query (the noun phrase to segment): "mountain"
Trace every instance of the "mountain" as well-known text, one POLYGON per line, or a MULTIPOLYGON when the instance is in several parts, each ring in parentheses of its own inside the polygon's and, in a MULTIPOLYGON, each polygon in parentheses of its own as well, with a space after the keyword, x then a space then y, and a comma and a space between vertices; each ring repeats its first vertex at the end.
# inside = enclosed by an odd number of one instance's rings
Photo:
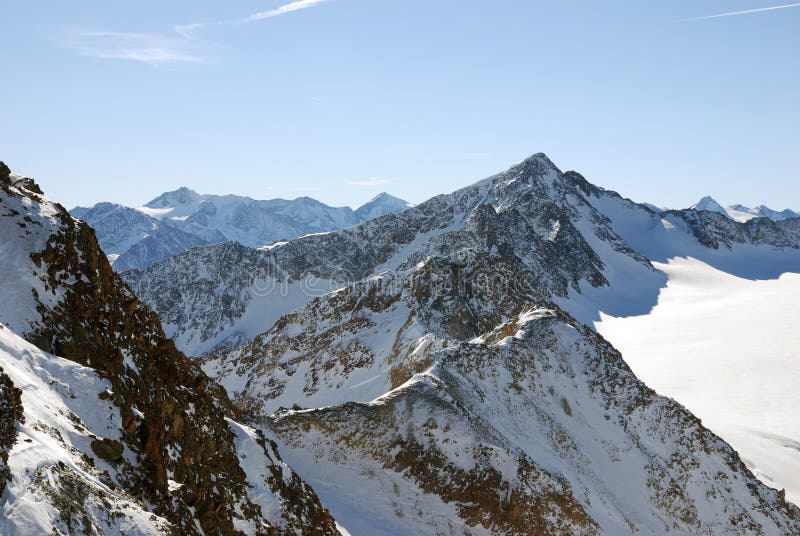
POLYGON ((710 196, 707 196, 702 198, 699 202, 695 204, 690 207, 691 210, 702 211, 709 211, 727 215, 727 210, 723 207, 710 196))
POLYGON ((781 221, 787 219, 800 217, 800 213, 787 209, 780 211, 773 210, 763 205, 759 205, 754 208, 751 208, 736 204, 727 208, 727 212, 730 217, 738 221, 745 221, 757 217, 765 217, 777 221, 781 221))
POLYGON ((250 424, 275 439, 285 460, 313 487, 339 524, 355 534, 529 534, 798 533, 800 510, 757 479, 734 450, 678 403, 657 395, 634 376, 619 353, 590 327, 603 314, 619 316, 647 314, 668 280, 651 262, 690 255, 743 276, 766 276, 787 266, 800 267, 800 224, 759 219, 742 224, 707 210, 654 211, 589 183, 576 172, 563 172, 539 153, 497 175, 403 211, 335 232, 299 238, 257 250, 233 243, 198 247, 143 271, 123 274, 135 292, 160 313, 165 329, 181 348, 199 357, 205 371, 224 386, 250 424))
POLYGON ((759 205, 754 208, 750 208, 739 204, 732 205, 725 208, 710 197, 704 197, 696 204, 690 208, 694 210, 703 210, 715 212, 725 215, 734 220, 740 222, 745 222, 755 218, 767 218, 776 221, 782 221, 788 219, 800 217, 800 213, 787 209, 782 211, 775 211, 763 205, 759 205))
POLYGON ((385 192, 382 192, 360 207, 355 212, 361 222, 389 214, 401 212, 412 206, 412 205, 403 200, 393 196, 385 192))
POLYGON ((109 265, 91 229, 45 197, 33 181, 13 174, 0 162, 0 296, 0 484, 0 534, 336 534, 335 524, 312 490, 279 458, 274 441, 240 422, 240 415, 224 392, 166 339, 156 316, 136 298, 109 265))
POLYGON ((355 211, 348 207, 334 208, 307 197, 290 200, 277 199, 262 201, 234 195, 202 195, 185 187, 162 194, 143 206, 135 209, 112 203, 101 203, 89 208, 77 207, 70 212, 73 216, 83 220, 95 229, 101 246, 117 272, 133 269, 142 270, 160 261, 198 245, 235 241, 250 247, 257 247, 292 238, 349 227, 373 218, 403 210, 409 206, 406 202, 387 194, 381 194, 355 211))
POLYGON ((192 247, 209 243, 205 239, 182 231, 138 210, 112 203, 100 203, 90 208, 77 207, 70 211, 71 215, 88 223, 95 231, 98 242, 116 271, 122 271, 130 269, 143 269, 162 260, 187 250, 192 247))

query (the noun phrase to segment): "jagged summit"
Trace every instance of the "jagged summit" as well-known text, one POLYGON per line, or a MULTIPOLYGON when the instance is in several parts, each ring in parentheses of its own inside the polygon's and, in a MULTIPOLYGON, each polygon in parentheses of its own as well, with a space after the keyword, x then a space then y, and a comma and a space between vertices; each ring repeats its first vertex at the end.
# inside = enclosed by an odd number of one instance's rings
POLYGON ((537 152, 509 167, 505 172, 506 173, 519 169, 524 169, 536 175, 546 174, 551 171, 561 173, 561 171, 549 157, 544 152, 537 152))

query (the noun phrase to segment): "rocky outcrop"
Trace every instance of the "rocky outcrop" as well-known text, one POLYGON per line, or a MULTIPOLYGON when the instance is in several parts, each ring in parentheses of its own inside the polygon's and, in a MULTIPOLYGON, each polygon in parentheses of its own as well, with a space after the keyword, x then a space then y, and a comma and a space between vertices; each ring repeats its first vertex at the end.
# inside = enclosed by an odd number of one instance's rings
MULTIPOLYGON (((35 191, 7 183, 2 185, 3 216, 2 227, 7 240, 40 234, 45 247, 30 252, 29 269, 15 272, 15 287, 31 289, 37 314, 13 322, 27 322, 25 337, 43 350, 89 367, 111 384, 110 390, 102 395, 118 409, 121 420, 121 443, 101 440, 92 443, 92 453, 101 459, 120 465, 116 484, 133 496, 152 506, 153 512, 169 521, 182 534, 219 534, 300 532, 322 534, 335 532, 332 520, 316 498, 313 491, 287 469, 269 443, 263 443, 262 455, 273 464, 272 470, 287 477, 262 480, 259 485, 273 495, 281 507, 268 513, 258 497, 250 497, 254 479, 241 466, 235 433, 227 418, 238 418, 223 389, 210 380, 163 335, 158 318, 134 296, 109 265, 88 225, 73 219, 61 206, 51 204, 35 191), (131 455, 121 456, 120 446, 131 455)), ((0 321, 13 312, 4 311, 0 321)))
MULTIPOLYGON (((21 399, 21 390, 15 387, 10 378, 0 369, 0 496, 2 496, 6 483, 11 477, 8 467, 8 452, 17 440, 17 423, 24 420, 21 399)), ((0 166, 0 172, 2 172, 2 166, 0 166)))
POLYGON ((275 434, 288 461, 313 485, 321 480, 336 480, 354 500, 370 503, 368 512, 347 513, 348 499, 319 486, 322 501, 339 513, 343 525, 357 527, 366 520, 393 534, 460 532, 467 534, 618 534, 634 532, 644 534, 793 534, 800 531, 800 511, 754 477, 732 449, 674 401, 658 396, 635 378, 618 353, 600 337, 549 305, 526 311, 475 341, 457 343, 426 354, 431 366, 397 388, 368 403, 346 403, 310 410, 282 410, 273 416, 262 416, 262 426, 275 434))

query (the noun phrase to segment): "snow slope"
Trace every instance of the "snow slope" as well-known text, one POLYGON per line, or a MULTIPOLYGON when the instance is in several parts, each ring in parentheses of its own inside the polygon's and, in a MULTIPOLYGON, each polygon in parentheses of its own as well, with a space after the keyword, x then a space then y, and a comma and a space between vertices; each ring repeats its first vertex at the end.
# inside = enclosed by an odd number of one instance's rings
POLYGON ((692 258, 675 258, 655 266, 669 276, 667 287, 661 291, 657 306, 647 315, 617 318, 606 315, 596 325, 598 331, 620 350, 636 374, 659 393, 673 397, 702 419, 705 425, 731 443, 760 478, 773 487, 786 489, 788 499, 800 504, 800 419, 796 416, 800 403, 800 305, 800 274, 787 273, 774 280, 750 280, 733 276, 692 258))
POLYGON ((121 417, 118 410, 111 401, 100 400, 97 395, 105 391, 111 392, 111 383, 100 378, 94 370, 43 352, 16 335, 6 326, 0 323, 0 368, 22 392, 24 421, 19 424, 17 442, 10 452, 8 463, 11 478, 0 506, 0 533, 8 536, 55 533, 68 535, 73 527, 84 526, 108 535, 123 535, 166 534, 170 526, 165 520, 153 515, 139 502, 117 487, 108 476, 117 474, 116 468, 93 454, 90 445, 94 438, 120 440, 121 417), (89 518, 75 517, 64 499, 77 492, 76 481, 85 498, 82 506, 89 518), (86 455, 96 458, 90 464, 86 455))
POLYGON ((695 204, 690 207, 691 210, 699 210, 715 212, 723 214, 727 214, 726 210, 715 200, 709 196, 705 196, 699 201, 695 204))

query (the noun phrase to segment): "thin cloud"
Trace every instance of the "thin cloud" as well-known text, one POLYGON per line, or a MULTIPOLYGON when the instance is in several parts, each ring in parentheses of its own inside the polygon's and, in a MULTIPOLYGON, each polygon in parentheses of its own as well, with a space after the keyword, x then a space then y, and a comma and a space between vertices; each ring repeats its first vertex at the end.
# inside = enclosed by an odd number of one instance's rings
POLYGON ((63 41, 69 47, 86 56, 103 59, 114 59, 132 61, 147 64, 153 66, 161 66, 185 63, 207 63, 207 59, 200 55, 202 47, 195 43, 182 39, 155 34, 100 31, 71 30, 66 32, 63 41))
POLYGON ((245 17, 234 19, 178 25, 174 28, 177 33, 183 37, 189 39, 193 39, 193 32, 199 29, 214 26, 235 26, 253 23, 263 20, 276 17, 296 11, 311 8, 327 2, 330 0, 297 0, 273 9, 255 13, 245 17))
POLYGON ((391 182, 389 179, 371 178, 370 179, 359 181, 348 181, 347 184, 352 186, 371 187, 385 185, 391 182))
POLYGON ((684 20, 705 20, 719 18, 742 15, 763 12, 785 9, 790 8, 800 7, 800 3, 793 3, 795 4, 790 4, 774 6, 769 7, 746 10, 729 12, 712 15, 689 18, 684 20))
POLYGON ((62 43, 88 57, 133 61, 154 66, 165 66, 184 63, 208 63, 207 52, 216 44, 195 39, 192 32, 201 28, 213 26, 232 26, 248 24, 317 6, 330 0, 296 0, 273 9, 252 14, 248 16, 235 19, 179 25, 173 27, 178 36, 142 33, 101 31, 67 30, 61 39, 62 43))

